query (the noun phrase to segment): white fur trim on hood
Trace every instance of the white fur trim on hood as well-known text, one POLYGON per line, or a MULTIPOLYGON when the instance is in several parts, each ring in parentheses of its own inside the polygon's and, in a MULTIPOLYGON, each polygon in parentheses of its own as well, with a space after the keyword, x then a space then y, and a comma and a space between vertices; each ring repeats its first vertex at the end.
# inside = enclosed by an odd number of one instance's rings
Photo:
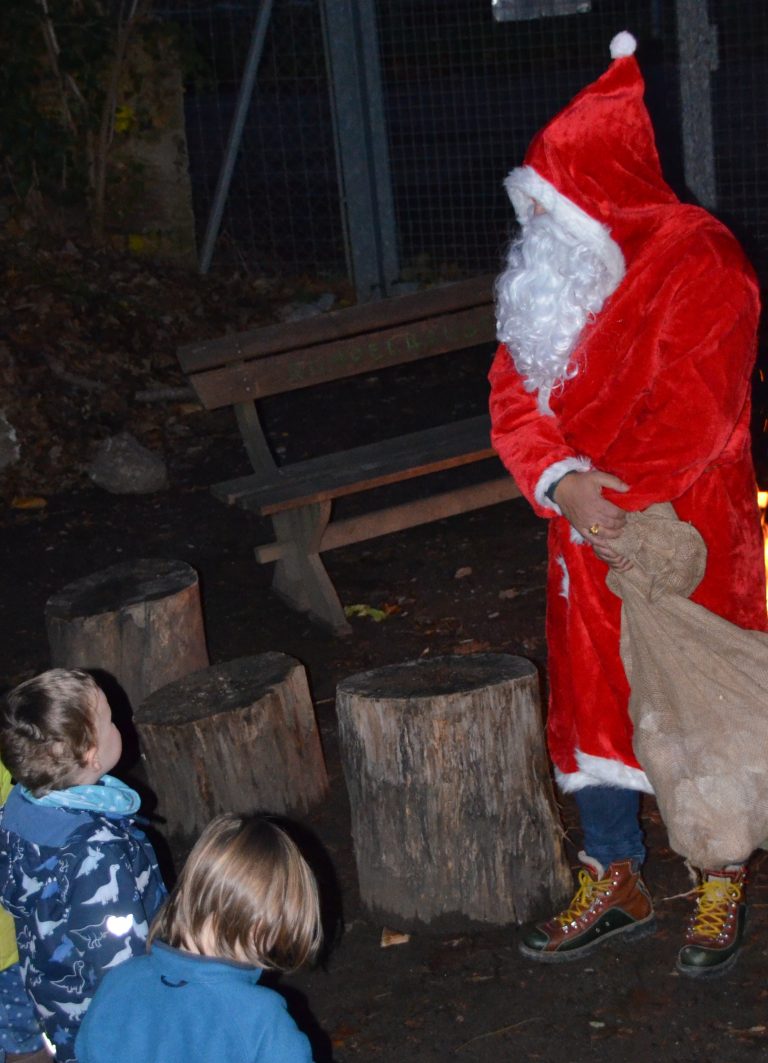
POLYGON ((557 784, 562 791, 568 793, 577 791, 587 787, 597 786, 636 790, 653 794, 653 789, 644 771, 629 766, 619 761, 587 754, 577 749, 576 756, 578 771, 570 773, 564 773, 555 768, 555 776, 557 784))
POLYGON ((511 171, 504 183, 519 222, 523 225, 532 216, 534 200, 540 204, 563 230, 589 247, 605 264, 611 285, 610 294, 617 288, 625 273, 625 261, 622 251, 611 236, 608 228, 593 218, 565 196, 529 166, 522 166, 511 171))

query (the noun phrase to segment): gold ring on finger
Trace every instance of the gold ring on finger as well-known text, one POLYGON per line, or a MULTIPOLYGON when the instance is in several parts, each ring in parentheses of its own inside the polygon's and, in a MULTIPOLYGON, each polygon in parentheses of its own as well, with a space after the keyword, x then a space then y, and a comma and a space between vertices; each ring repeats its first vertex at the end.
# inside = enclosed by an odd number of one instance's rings
POLYGON ((597 523, 593 523, 589 528, 589 532, 594 536, 598 535, 600 532, 600 525, 597 523))

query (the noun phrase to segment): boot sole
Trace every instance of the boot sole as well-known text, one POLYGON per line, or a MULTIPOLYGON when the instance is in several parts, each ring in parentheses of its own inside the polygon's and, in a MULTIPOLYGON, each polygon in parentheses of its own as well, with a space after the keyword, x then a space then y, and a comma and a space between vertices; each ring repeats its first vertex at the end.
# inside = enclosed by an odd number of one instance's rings
POLYGON ((685 976, 693 979, 704 980, 713 980, 723 976, 731 970, 735 966, 738 956, 738 951, 722 963, 709 967, 692 967, 681 964, 679 960, 676 963, 676 970, 685 976))
POLYGON ((542 963, 554 964, 574 962, 588 956, 608 942, 618 939, 624 942, 639 940, 655 932, 656 928, 656 917, 652 914, 644 920, 613 930, 582 947, 564 951, 539 951, 531 948, 521 943, 518 947, 520 953, 527 958, 542 963))

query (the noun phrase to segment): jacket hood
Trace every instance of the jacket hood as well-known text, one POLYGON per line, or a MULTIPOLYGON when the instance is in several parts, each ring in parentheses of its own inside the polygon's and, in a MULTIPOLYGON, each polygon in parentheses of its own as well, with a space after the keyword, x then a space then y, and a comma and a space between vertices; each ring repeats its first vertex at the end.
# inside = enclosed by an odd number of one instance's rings
POLYGON ((532 214, 534 198, 568 230, 588 243, 604 260, 618 282, 640 243, 668 217, 670 209, 679 206, 679 200, 663 178, 651 122, 643 98, 645 85, 635 56, 636 41, 632 35, 623 31, 611 41, 612 63, 601 77, 586 87, 534 136, 521 167, 512 171, 504 183, 521 224, 532 214))

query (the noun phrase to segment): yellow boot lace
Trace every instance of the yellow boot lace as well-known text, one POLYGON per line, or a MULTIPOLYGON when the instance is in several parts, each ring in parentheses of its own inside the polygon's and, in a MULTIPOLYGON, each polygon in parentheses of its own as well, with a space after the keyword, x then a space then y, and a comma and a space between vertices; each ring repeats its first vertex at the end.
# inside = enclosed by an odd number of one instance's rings
POLYGON ((562 926, 575 921, 589 909, 598 896, 609 892, 613 884, 610 877, 595 881, 587 871, 582 869, 578 874, 579 887, 571 902, 569 908, 560 913, 555 917, 558 923, 562 926))
POLYGON ((729 904, 741 902, 743 895, 742 885, 717 879, 703 881, 694 891, 698 896, 698 906, 691 928, 693 934, 707 938, 717 938, 722 932, 729 913, 729 904))

